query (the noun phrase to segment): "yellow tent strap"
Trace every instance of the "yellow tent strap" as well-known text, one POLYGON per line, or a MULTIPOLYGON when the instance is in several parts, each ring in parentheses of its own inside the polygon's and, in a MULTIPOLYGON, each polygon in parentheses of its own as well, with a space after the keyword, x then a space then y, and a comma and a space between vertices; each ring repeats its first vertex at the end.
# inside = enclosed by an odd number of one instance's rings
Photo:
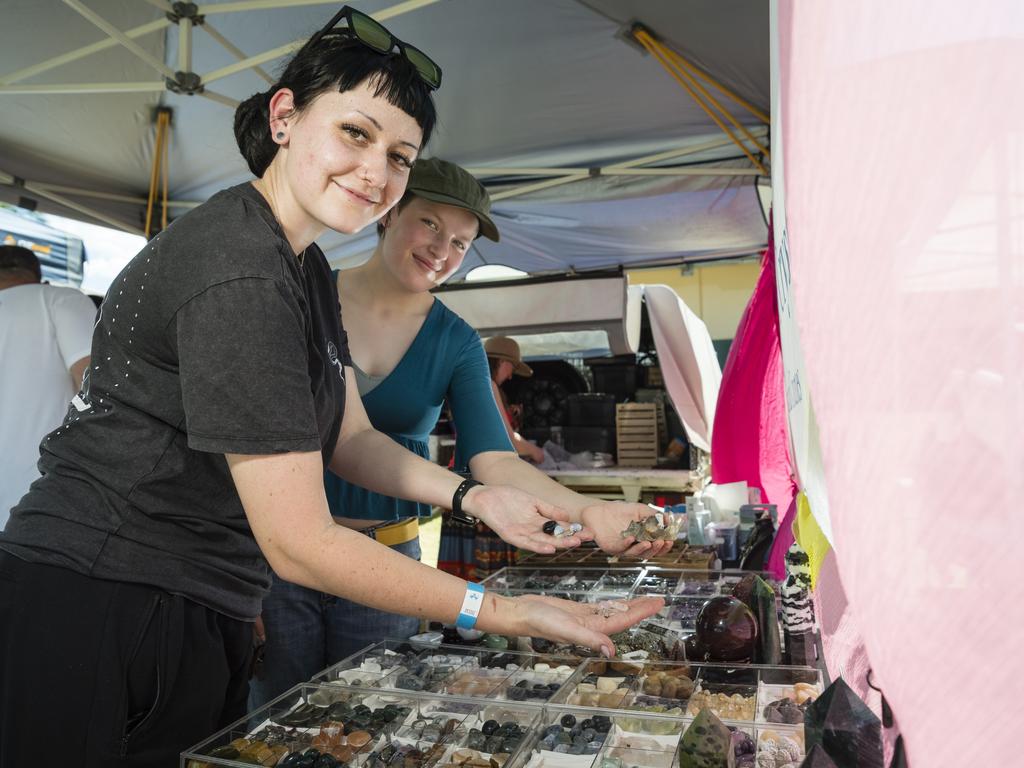
POLYGON ((745 145, 700 98, 693 88, 680 72, 673 68, 669 61, 654 44, 650 37, 642 32, 636 32, 635 37, 665 68, 687 91, 695 101, 715 123, 736 145, 762 174, 768 175, 767 171, 759 160, 749 151, 745 145))
POLYGON ((704 96, 727 119, 763 154, 770 160, 770 151, 755 139, 753 135, 726 110, 706 89, 697 82, 686 68, 687 62, 678 54, 656 41, 651 42, 665 56, 671 59, 676 65, 680 74, 704 96))
POLYGON ((152 230, 152 215, 157 193, 157 187, 167 129, 169 122, 169 114, 161 111, 158 115, 155 141, 147 206, 145 228, 145 235, 148 239, 152 230))
MULTIPOLYGON (((764 123, 770 126, 770 117, 761 110, 751 104, 693 64, 676 51, 661 44, 666 50, 672 59, 688 71, 691 75, 695 75, 717 89, 736 103, 744 108, 764 123)), ((638 31, 642 34, 648 33, 638 31)))
POLYGON ((165 132, 163 144, 163 159, 161 172, 162 178, 162 205, 161 230, 166 229, 168 224, 168 195, 169 173, 169 146, 170 140, 168 123, 165 127, 165 132))

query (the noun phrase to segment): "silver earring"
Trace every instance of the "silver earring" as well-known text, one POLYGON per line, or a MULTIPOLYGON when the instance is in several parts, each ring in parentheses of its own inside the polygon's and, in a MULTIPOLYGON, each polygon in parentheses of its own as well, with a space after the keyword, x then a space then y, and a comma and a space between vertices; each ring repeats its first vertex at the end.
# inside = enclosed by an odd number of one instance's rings
POLYGON ((286 133, 282 132, 277 132, 275 136, 279 140, 284 138, 286 133))

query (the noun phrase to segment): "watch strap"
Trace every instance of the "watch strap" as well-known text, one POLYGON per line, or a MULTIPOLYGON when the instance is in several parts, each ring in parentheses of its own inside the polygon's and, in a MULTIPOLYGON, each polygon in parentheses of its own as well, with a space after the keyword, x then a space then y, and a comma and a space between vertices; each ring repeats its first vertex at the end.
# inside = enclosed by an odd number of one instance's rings
POLYGON ((451 507, 451 520, 468 525, 475 525, 477 521, 475 517, 463 511, 462 506, 463 499, 470 489, 483 484, 473 479, 464 479, 457 488, 453 495, 451 507))

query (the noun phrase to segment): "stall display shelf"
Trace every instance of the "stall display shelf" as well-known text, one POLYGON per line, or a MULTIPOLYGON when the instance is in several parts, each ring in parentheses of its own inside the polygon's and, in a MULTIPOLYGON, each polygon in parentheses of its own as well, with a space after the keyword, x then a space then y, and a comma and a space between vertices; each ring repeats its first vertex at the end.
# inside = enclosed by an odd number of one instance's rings
MULTIPOLYGON (((698 615, 709 600, 722 596, 731 596, 735 587, 748 572, 732 570, 712 571, 649 567, 623 570, 534 568, 513 565, 497 572, 484 581, 488 589, 498 594, 513 596, 533 593, 590 603, 611 602, 646 596, 661 597, 666 603, 659 613, 615 638, 621 656, 634 659, 638 657, 654 660, 697 661, 685 654, 684 639, 696 631, 698 615), (628 582, 631 586, 619 592, 601 591, 614 585, 624 587, 628 582)), ((579 656, 577 650, 568 646, 556 645, 534 638, 531 650, 568 656, 579 656)), ((776 596, 776 608, 781 627, 782 617, 780 585, 767 573, 756 573, 772 587, 776 596)))
POLYGON ((483 581, 486 588, 511 593, 541 593, 551 595, 558 593, 590 593, 594 595, 613 594, 631 597, 647 596, 708 598, 719 595, 729 595, 745 574, 754 573, 770 584, 778 596, 780 586, 769 573, 729 570, 683 569, 657 565, 624 569, 578 568, 539 568, 532 566, 516 565, 500 569, 483 581))
MULTIPOLYGON (((694 718, 659 715, 623 714, 616 711, 548 705, 544 709, 539 722, 517 756, 513 768, 673 768, 680 765, 680 746, 694 718), (593 741, 587 740, 593 733, 593 741)), ((787 726, 767 726, 754 723, 722 721, 732 734, 728 748, 733 755, 721 755, 720 763, 709 762, 700 764, 734 765, 738 768, 776 768, 783 764, 776 759, 784 749, 794 760, 793 765, 799 765, 804 756, 804 734, 802 728, 787 726)))
POLYGON ((314 683, 374 688, 398 691, 423 691, 436 694, 462 696, 480 696, 495 700, 507 700, 519 703, 540 703, 548 700, 570 681, 579 668, 580 658, 526 652, 502 651, 453 645, 426 645, 407 641, 385 640, 339 662, 313 678, 314 683))
MULTIPOLYGON (((653 768, 671 768, 679 763, 679 747, 694 720, 692 716, 549 704, 533 706, 475 698, 437 696, 425 693, 395 692, 330 685, 304 684, 186 751, 181 756, 180 768, 205 768, 262 765, 290 768, 297 766, 364 768, 653 768)), ((762 723, 752 719, 721 721, 733 733, 722 762, 750 768, 773 765, 781 749, 798 761, 803 758, 803 727, 762 723)))
POLYGON ((500 569, 482 582, 487 588, 515 592, 529 592, 560 596, 575 593, 589 593, 595 595, 629 595, 643 576, 646 568, 617 569, 579 567, 538 569, 528 567, 511 566, 500 569))
POLYGON ((312 762, 316 768, 406 766, 410 768, 452 767, 469 768, 509 768, 524 761, 516 759, 539 722, 540 708, 486 700, 439 697, 421 693, 400 693, 325 685, 303 684, 181 754, 180 768, 204 768, 260 765, 293 768, 312 762))
POLYGON ((802 705, 817 698, 824 689, 821 671, 808 667, 786 667, 759 665, 734 666, 707 663, 637 662, 618 660, 590 659, 582 663, 577 675, 551 699, 551 703, 693 717, 703 708, 708 707, 721 719, 732 722, 795 726, 803 723, 802 710, 798 719, 794 714, 802 705))
POLYGON ((611 556, 591 544, 565 550, 561 550, 551 555, 532 553, 520 553, 519 566, 528 566, 533 568, 556 567, 601 567, 609 569, 626 569, 654 565, 701 570, 711 569, 718 556, 712 547, 691 547, 678 542, 668 552, 649 560, 611 556))

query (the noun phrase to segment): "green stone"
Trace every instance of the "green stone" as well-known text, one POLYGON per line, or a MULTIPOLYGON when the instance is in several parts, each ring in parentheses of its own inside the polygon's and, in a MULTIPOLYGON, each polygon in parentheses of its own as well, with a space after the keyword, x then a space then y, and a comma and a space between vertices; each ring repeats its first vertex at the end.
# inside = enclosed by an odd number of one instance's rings
POLYGON ((679 768, 734 768, 735 758, 732 747, 730 731, 710 709, 703 707, 680 741, 679 750, 679 768))

